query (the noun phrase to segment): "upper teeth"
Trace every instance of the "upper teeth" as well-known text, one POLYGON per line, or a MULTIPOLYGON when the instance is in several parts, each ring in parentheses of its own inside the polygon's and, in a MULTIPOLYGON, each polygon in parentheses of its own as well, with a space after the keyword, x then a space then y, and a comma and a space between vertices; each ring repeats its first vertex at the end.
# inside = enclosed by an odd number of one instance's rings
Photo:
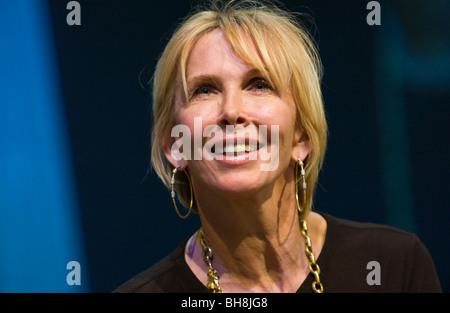
POLYGON ((254 144, 226 144, 225 147, 220 146, 216 146, 215 153, 219 154, 226 153, 242 153, 256 151, 258 148, 256 143, 254 144))

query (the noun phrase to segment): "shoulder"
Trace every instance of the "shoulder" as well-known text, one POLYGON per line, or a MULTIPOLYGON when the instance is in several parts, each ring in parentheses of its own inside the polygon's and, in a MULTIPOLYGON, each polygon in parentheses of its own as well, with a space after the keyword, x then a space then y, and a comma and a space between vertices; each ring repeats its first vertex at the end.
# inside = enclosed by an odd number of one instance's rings
POLYGON ((133 277, 115 290, 114 293, 171 293, 185 292, 193 289, 193 286, 196 286, 195 278, 189 269, 184 259, 184 248, 186 243, 186 239, 171 253, 157 263, 146 270, 133 277))
POLYGON ((415 234, 405 231, 386 225, 377 224, 368 222, 366 223, 352 221, 335 217, 328 215, 324 215, 328 225, 328 232, 335 237, 336 235, 346 239, 342 244, 348 243, 349 247, 356 245, 379 247, 383 250, 386 249, 391 250, 397 248, 405 249, 405 246, 420 244, 420 241, 415 234))
POLYGON ((355 281, 349 282, 349 286, 358 286, 355 291, 365 291, 372 292, 376 291, 393 292, 440 292, 440 285, 433 261, 427 249, 415 234, 389 226, 371 223, 361 223, 324 215, 328 225, 326 241, 328 245, 328 273, 343 279, 353 277, 355 281), (376 267, 379 271, 380 279, 379 284, 369 284, 367 275, 376 267))

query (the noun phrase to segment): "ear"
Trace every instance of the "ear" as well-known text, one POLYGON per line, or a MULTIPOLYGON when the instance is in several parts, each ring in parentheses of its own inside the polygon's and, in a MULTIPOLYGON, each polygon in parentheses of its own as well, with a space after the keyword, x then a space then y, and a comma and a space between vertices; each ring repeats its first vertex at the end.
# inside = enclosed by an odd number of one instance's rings
POLYGON ((299 159, 303 161, 308 155, 311 151, 311 143, 308 137, 305 133, 300 133, 300 136, 299 136, 295 138, 299 138, 297 142, 295 143, 293 148, 291 158, 295 161, 293 162, 298 162, 299 159))
POLYGON ((162 138, 161 143, 162 148, 167 160, 175 167, 177 167, 181 170, 185 169, 187 165, 187 163, 184 159, 182 154, 180 151, 181 143, 181 139, 166 136, 162 138))

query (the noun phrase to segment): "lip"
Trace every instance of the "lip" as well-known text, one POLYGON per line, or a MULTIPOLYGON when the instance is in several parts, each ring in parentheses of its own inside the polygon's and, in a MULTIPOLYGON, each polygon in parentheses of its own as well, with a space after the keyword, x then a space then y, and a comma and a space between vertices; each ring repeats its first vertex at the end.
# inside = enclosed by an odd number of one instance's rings
POLYGON ((252 162, 253 161, 258 160, 258 155, 262 148, 266 147, 266 145, 260 145, 259 140, 255 138, 251 138, 235 136, 229 136, 222 139, 215 140, 213 139, 207 142, 210 147, 220 146, 224 147, 228 144, 234 144, 257 145, 257 150, 241 153, 243 154, 236 155, 229 153, 214 153, 208 151, 215 160, 221 163, 231 165, 240 165, 252 162))

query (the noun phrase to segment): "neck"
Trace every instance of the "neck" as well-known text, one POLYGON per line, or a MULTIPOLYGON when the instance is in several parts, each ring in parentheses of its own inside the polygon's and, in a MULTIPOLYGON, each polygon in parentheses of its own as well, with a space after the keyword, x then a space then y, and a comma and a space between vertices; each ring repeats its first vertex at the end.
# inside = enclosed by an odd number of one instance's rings
MULTIPOLYGON (((268 187, 270 197, 262 196, 268 192, 253 193, 251 197, 239 195, 226 197, 212 192, 198 193, 197 202, 207 245, 214 251, 213 267, 218 271, 220 279, 220 285, 224 291, 285 292, 295 292, 308 273, 308 262, 305 256, 303 239, 300 230, 295 202, 293 181, 268 187), (214 203, 214 208, 202 205, 214 203)), ((206 267, 201 256, 201 249, 197 248, 197 257, 194 256, 193 261, 202 273, 206 272, 206 267)), ((207 275, 201 274, 200 280, 205 281, 207 275)), ((203 188, 199 190, 208 190, 203 188)))

